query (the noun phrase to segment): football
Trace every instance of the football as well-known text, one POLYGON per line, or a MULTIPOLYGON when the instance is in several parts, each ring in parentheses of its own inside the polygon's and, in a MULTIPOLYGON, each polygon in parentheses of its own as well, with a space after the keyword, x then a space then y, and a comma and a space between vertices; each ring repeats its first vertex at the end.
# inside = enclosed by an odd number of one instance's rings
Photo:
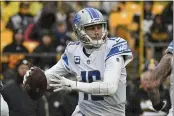
POLYGON ((35 101, 36 100, 40 99, 46 90, 47 88, 47 82, 46 77, 43 71, 38 67, 32 67, 30 70, 32 71, 28 74, 30 75, 28 76, 24 85, 24 87, 28 94, 31 98, 31 99, 35 101))

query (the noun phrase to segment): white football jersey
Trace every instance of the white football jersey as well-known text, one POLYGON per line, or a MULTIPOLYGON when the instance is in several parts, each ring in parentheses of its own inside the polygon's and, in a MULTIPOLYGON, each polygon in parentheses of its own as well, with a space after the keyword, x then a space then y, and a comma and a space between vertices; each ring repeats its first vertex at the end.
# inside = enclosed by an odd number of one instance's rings
POLYGON ((126 77, 127 75, 125 66, 131 61, 133 57, 130 48, 129 48, 127 43, 124 39, 120 38, 108 38, 105 44, 102 44, 102 46, 94 51, 89 57, 86 56, 83 51, 83 46, 81 42, 79 41, 69 43, 65 51, 60 60, 56 65, 60 65, 58 66, 53 66, 53 68, 49 69, 46 73, 48 79, 48 81, 50 77, 48 78, 49 74, 53 73, 57 73, 59 75, 64 75, 68 73, 74 74, 78 77, 77 80, 82 82, 89 83, 99 81, 103 81, 103 77, 105 68, 105 62, 111 57, 115 55, 123 56, 124 60, 124 65, 122 66, 121 77, 119 81, 118 88, 114 96, 96 96, 89 94, 79 92, 79 102, 78 104, 81 112, 85 114, 87 116, 114 116, 118 115, 120 116, 125 115, 126 92, 126 77), (59 68, 61 71, 56 70, 59 68), (62 65, 63 67, 60 66, 62 65))

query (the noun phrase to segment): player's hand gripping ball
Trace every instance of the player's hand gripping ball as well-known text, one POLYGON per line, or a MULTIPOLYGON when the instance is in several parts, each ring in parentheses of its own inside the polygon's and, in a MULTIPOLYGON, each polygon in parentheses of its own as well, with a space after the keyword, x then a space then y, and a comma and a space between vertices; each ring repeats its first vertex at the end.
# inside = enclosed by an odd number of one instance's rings
POLYGON ((43 71, 38 67, 30 67, 32 68, 28 71, 26 73, 24 77, 24 87, 28 94, 31 98, 31 99, 35 101, 36 100, 40 99, 46 90, 47 88, 47 82, 46 77, 43 71))

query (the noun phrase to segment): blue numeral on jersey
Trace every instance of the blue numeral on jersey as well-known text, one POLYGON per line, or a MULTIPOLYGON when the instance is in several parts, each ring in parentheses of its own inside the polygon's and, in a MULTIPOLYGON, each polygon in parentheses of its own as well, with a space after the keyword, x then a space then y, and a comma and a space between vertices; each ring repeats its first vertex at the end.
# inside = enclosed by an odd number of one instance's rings
MULTIPOLYGON (((92 71, 88 71, 86 74, 86 71, 82 71, 81 74, 82 80, 83 82, 87 82, 87 78, 88 78, 88 82, 91 83, 95 80, 93 79, 96 78, 96 80, 101 80, 100 73, 98 70, 94 70, 92 71)), ((102 100, 103 100, 105 99, 101 96, 97 96, 91 95, 91 99, 95 101, 102 100)), ((88 100, 88 94, 84 93, 84 100, 88 100)))

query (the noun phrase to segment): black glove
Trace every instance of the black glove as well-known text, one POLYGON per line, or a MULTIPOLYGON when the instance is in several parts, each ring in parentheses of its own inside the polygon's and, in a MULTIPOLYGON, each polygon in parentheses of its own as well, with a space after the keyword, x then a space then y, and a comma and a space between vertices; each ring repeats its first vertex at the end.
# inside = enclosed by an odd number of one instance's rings
POLYGON ((167 101, 165 100, 163 101, 162 101, 158 104, 157 105, 153 105, 153 107, 156 111, 160 111, 164 109, 166 107, 167 103, 167 101))

